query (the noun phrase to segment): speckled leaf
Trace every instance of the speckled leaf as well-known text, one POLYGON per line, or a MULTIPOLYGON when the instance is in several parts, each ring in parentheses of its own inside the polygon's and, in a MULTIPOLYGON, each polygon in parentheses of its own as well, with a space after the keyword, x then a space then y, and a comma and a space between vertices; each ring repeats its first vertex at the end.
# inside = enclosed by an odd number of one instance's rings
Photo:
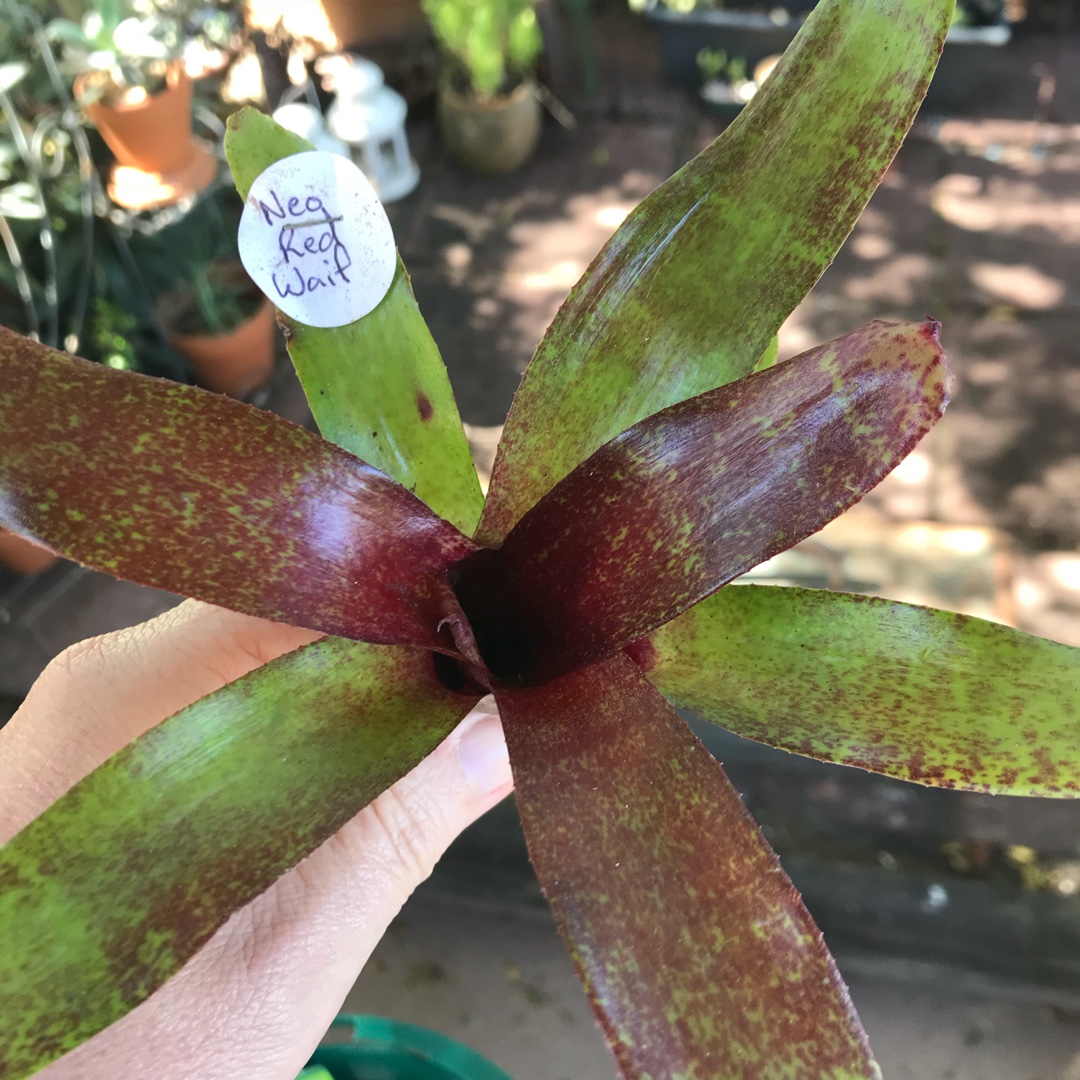
POLYGON ((1080 650, 978 619, 864 596, 797 589, 742 586, 725 589, 661 629, 637 650, 652 680, 671 700, 738 734, 790 751, 927 784, 1014 795, 1075 796, 1080 792, 1080 650))
MULTIPOLYGON (((279 321, 285 327, 288 349, 322 435, 395 478, 463 532, 471 533, 479 520, 483 498, 444 364, 414 298, 407 274, 399 259, 398 270, 386 298, 368 316, 339 328, 313 328, 279 314, 279 321)), ((255 109, 247 108, 229 117, 224 146, 239 193, 245 198, 256 177, 275 161, 312 147, 255 109)))
POLYGON ((446 567, 475 546, 399 484, 306 430, 222 396, 73 359, 0 327, 0 525, 30 535, 67 556, 113 574, 259 616, 377 643, 437 645, 436 626, 454 603, 444 583, 446 567))
POLYGON ((765 370, 775 365, 779 358, 779 339, 778 335, 774 335, 763 353, 754 366, 754 371, 760 371, 765 370))
POLYGON ((626 1080, 849 1080, 879 1077, 845 989, 814 923, 719 765, 629 659, 619 655, 536 689, 497 691, 525 830, 533 865, 626 1080))
POLYGON ((682 612, 735 577, 814 532, 873 488, 912 448, 940 416, 947 401, 946 370, 935 323, 904 325, 876 322, 799 357, 667 409, 643 421, 600 449, 528 512, 498 551, 482 550, 452 571, 456 589, 490 668, 502 680, 533 685, 624 646, 682 612))
POLYGON ((245 200, 253 183, 266 168, 283 158, 315 149, 309 141, 277 124, 272 118, 253 107, 245 107, 227 117, 224 148, 234 183, 241 198, 245 200))
POLYGON ((953 11, 953 0, 820 0, 778 67, 740 116, 716 142, 640 204, 597 257, 552 324, 518 391, 501 443, 478 537, 485 543, 499 542, 529 507, 601 445, 648 414, 749 373, 788 314, 807 293, 838 250, 902 141, 934 70, 953 11))
POLYGON ((475 702, 442 689, 432 670, 431 652, 368 646, 337 639, 326 639, 279 659, 173 716, 111 758, 0 849, 0 1075, 10 1080, 26 1076, 124 1015, 178 970, 235 910, 261 893, 436 747, 475 702))

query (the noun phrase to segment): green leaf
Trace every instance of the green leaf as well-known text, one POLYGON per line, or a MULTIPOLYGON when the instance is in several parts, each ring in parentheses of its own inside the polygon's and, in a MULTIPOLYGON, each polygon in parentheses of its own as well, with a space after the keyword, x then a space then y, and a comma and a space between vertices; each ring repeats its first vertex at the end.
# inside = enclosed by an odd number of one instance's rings
POLYGON ((534 685, 622 648, 671 619, 740 574, 812 534, 868 492, 904 458, 945 410, 948 375, 934 322, 906 325, 875 322, 785 363, 678 404, 647 418, 601 448, 526 514, 498 550, 482 549, 450 572, 454 586, 490 670, 505 682, 534 685))
POLYGON ((447 568, 476 546, 393 480, 310 432, 221 395, 75 359, 0 327, 0 525, 22 532, 76 560, 117 575, 255 615, 367 641, 441 647, 437 626, 457 608, 444 579, 447 568))
POLYGON ((234 183, 241 198, 245 200, 253 183, 263 171, 275 162, 291 155, 313 150, 312 144, 300 136, 284 128, 256 108, 246 106, 228 117, 224 146, 234 183))
POLYGON ((31 220, 40 219, 45 216, 38 199, 38 191, 32 183, 23 181, 14 183, 0 189, 0 215, 10 219, 31 220))
POLYGON ((782 749, 930 785, 1015 795, 1072 796, 1080 795, 1080 650, 975 618, 858 595, 776 587, 733 586, 723 590, 656 633, 637 650, 652 682, 675 702, 728 730, 782 749))
POLYGON ((324 639, 271 663, 171 717, 112 757, 0 849, 0 953, 0 1075, 15 1080, 40 1068, 126 1014, 172 976, 239 907, 256 897, 434 749, 475 702, 444 690, 434 675, 431 653, 324 639))
POLYGON ((29 72, 29 65, 22 61, 11 61, 0 64, 0 93, 7 93, 14 89, 29 72))
POLYGON ((899 146, 924 95, 950 21, 954 0, 821 0, 763 88, 723 136, 639 205, 595 260, 554 321, 521 382, 500 446, 478 539, 496 545, 535 502, 602 444, 650 413, 750 373, 785 318, 810 289, 840 247, 899 146))
POLYGON ((774 335, 763 353, 754 366, 754 371, 763 371, 775 365, 778 359, 779 353, 779 339, 777 335, 774 335))
POLYGON ((90 47, 92 42, 83 27, 79 24, 70 20, 59 18, 51 21, 46 27, 46 34, 49 40, 55 42, 85 47, 90 47))
MULTIPOLYGON (((414 297, 401 259, 388 294, 374 311, 353 323, 337 328, 314 328, 279 315, 286 332, 288 349, 320 430, 326 438, 392 476, 465 534, 471 534, 479 520, 483 498, 445 367, 414 297)), ((255 109, 247 108, 229 118, 224 148, 239 192, 244 199, 257 176, 275 161, 312 147, 255 109)))
POLYGON ((536 689, 495 691, 509 746, 519 805, 533 864, 624 1077, 635 1080, 738 1080, 868 1080, 880 1077, 837 970, 798 895, 720 767, 628 657, 617 656, 536 689))
POLYGON ((100 16, 103 31, 110 36, 125 18, 125 7, 124 0, 99 0, 95 6, 100 16))

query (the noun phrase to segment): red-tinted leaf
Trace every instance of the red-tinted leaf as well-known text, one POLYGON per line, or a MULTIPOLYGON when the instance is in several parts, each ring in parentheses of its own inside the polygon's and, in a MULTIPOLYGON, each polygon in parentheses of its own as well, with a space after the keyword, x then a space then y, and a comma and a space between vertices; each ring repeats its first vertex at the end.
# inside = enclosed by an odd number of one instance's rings
POLYGON ((843 984, 810 916, 720 767, 628 657, 618 656, 575 672, 539 689, 496 691, 507 737, 518 797, 533 864, 604 1029, 626 1078, 725 1080, 834 1080, 879 1077, 843 984))
POLYGON ((944 411, 947 373, 935 323, 902 326, 876 322, 783 364, 661 411, 605 445, 557 486, 520 521, 499 551, 482 550, 454 571, 455 586, 489 667, 502 680, 531 686, 621 648, 684 611, 738 575, 816 531, 868 492, 907 454, 944 411))
POLYGON ((0 327, 0 525, 26 533, 74 559, 110 573, 248 613, 370 642, 434 646, 438 622, 454 604, 443 581, 446 566, 474 549, 474 545, 402 487, 358 459, 288 422, 216 394, 74 360, 0 327))
POLYGON ((599 447, 647 415, 750 373, 772 336, 829 264, 897 151, 925 93, 953 13, 954 0, 808 0, 798 8, 814 10, 760 91, 721 137, 657 189, 633 211, 566 299, 525 373, 500 442, 477 540, 497 545, 535 502, 599 447))

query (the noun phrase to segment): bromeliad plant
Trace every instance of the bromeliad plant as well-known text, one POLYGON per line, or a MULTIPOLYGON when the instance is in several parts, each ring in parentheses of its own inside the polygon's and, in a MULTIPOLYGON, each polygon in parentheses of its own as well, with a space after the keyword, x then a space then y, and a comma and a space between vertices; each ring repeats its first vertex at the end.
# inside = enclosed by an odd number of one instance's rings
MULTIPOLYGON (((0 334, 0 522, 109 572, 330 634, 194 704, 117 753, 0 850, 0 1074, 26 1076, 125 1014, 178 970, 225 921, 431 751, 489 689, 503 716, 530 855, 624 1077, 865 1079, 879 1074, 832 960, 798 896, 721 770, 676 715, 668 698, 736 732, 797 752, 927 783, 1017 794, 1075 794, 1080 778, 1079 653, 974 619, 845 594, 721 585, 825 524, 876 484, 942 414, 948 381, 935 325, 871 325, 775 367, 760 362, 779 325, 832 258, 899 145, 928 82, 951 17, 951 0, 823 0, 765 87, 724 136, 643 202, 594 261, 542 341, 512 406, 486 501, 482 499, 441 360, 416 307, 403 267, 373 313, 339 330, 288 323, 290 350, 324 438, 225 398, 76 361, 7 332, 0 334)), ((306 145, 254 112, 231 120, 227 148, 242 196, 263 168, 306 145)))

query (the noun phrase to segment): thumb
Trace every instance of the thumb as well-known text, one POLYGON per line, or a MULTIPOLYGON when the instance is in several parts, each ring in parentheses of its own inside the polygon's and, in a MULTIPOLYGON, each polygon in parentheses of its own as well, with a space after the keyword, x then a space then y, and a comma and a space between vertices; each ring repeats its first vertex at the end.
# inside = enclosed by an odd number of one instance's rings
POLYGON ((42 1080, 96 1080, 100 1076, 153 1074, 168 1080, 198 1076, 207 1080, 227 1080, 239 1075, 264 1080, 293 1080, 328 1027, 365 962, 410 893, 428 874, 454 837, 510 791, 513 785, 500 721, 493 705, 482 702, 429 757, 385 792, 305 860, 232 918, 177 976, 137 1009, 41 1073, 42 1080))
POLYGON ((415 887, 430 875, 436 861, 462 830, 512 790, 512 784, 507 747, 497 711, 490 698, 482 701, 429 757, 371 803, 328 843, 336 846, 353 872, 363 864, 366 873, 378 875, 365 881, 385 893, 389 922, 415 887))

